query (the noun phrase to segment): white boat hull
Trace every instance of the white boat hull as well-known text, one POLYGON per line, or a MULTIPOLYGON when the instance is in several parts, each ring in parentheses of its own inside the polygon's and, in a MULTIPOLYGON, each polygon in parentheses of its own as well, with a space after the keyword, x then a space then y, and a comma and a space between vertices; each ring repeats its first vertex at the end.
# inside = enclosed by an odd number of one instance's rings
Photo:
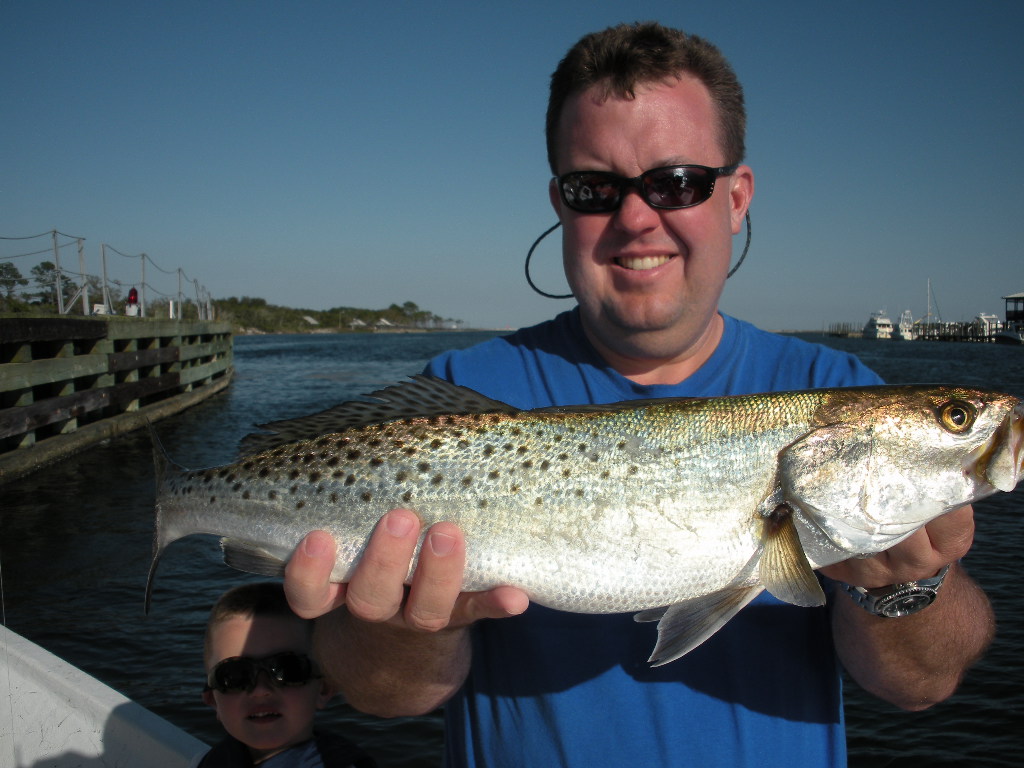
POLYGON ((6 668, 0 675, 0 766, 69 765, 152 766, 162 768, 187 768, 196 756, 207 751, 208 745, 28 640, 0 625, 0 661, 6 668))

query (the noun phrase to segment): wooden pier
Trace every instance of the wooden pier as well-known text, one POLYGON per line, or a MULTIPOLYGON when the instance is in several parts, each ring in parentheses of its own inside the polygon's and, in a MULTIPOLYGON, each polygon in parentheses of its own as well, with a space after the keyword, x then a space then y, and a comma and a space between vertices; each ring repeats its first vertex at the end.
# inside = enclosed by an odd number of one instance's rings
POLYGON ((229 323, 129 318, 58 317, 0 319, 0 484, 97 443, 183 410, 226 388, 233 373, 232 335, 229 323))

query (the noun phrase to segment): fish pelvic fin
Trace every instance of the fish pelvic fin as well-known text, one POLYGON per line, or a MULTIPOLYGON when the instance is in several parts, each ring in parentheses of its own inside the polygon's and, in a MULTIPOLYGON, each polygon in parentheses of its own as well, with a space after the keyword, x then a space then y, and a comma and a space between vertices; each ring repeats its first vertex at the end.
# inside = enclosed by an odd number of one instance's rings
POLYGON ((235 569, 247 572, 270 577, 284 577, 286 561, 262 547, 249 541, 224 537, 221 540, 224 562, 235 569))
POLYGON ((759 566, 760 579, 770 594, 782 601, 804 607, 824 606, 826 600, 822 587, 808 561, 801 544, 794 520, 792 508, 787 503, 780 503, 764 518, 765 536, 764 547, 759 566))
POLYGON ((163 512, 161 501, 165 484, 169 475, 185 471, 184 469, 172 461, 164 448, 152 423, 147 419, 146 423, 152 440, 155 471, 156 500, 152 559, 147 578, 144 606, 144 613, 148 615, 151 606, 154 581, 159 561, 166 546, 174 540, 169 534, 166 527, 166 517, 163 512))
POLYGON ((658 640, 648 661, 653 666, 661 666, 678 659, 706 641, 731 619, 764 589, 760 585, 745 587, 729 588, 705 596, 684 601, 666 607, 640 612, 633 617, 636 622, 658 621, 658 640))
POLYGON ((242 439, 239 449, 243 455, 268 450, 282 445, 336 433, 349 429, 410 418, 483 413, 516 414, 521 410, 502 402, 487 397, 473 390, 431 376, 417 375, 407 381, 365 395, 373 401, 350 401, 311 415, 257 425, 268 432, 250 434, 242 439))

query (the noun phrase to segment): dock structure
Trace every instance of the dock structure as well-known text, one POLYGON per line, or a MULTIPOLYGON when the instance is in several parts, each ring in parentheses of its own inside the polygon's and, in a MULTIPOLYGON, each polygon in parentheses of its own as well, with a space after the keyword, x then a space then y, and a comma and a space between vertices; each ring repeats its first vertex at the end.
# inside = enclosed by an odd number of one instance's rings
POLYGON ((133 430, 187 408, 226 388, 233 373, 232 332, 229 323, 206 321, 152 320, 141 318, 57 317, 49 318, 0 318, 0 484, 101 441, 133 430))

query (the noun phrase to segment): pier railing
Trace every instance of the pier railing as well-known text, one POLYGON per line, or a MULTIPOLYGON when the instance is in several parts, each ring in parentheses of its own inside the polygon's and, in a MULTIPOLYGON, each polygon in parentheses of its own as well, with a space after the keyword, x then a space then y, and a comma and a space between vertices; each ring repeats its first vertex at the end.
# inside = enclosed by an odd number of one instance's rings
POLYGON ((227 323, 127 318, 55 318, 0 319, 0 482, 25 474, 38 466, 60 458, 97 442, 175 413, 226 387, 233 371, 231 326, 227 323))

